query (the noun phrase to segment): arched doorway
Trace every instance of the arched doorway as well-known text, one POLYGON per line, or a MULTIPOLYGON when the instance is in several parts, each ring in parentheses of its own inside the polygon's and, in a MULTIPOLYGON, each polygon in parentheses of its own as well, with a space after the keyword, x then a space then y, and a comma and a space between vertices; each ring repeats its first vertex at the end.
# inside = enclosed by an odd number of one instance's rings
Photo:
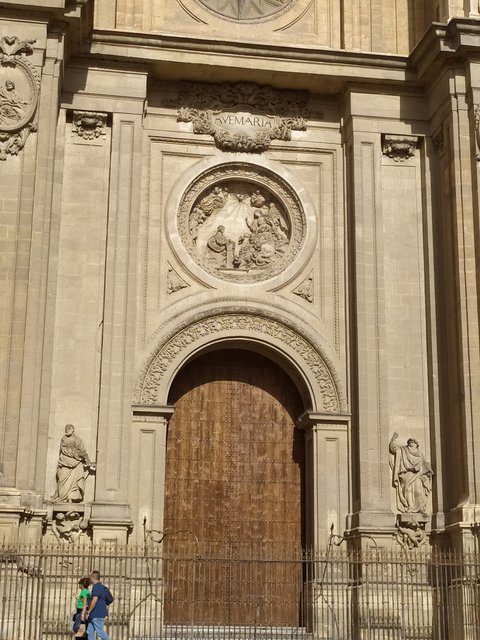
POLYGON ((304 496, 305 450, 303 434, 293 424, 304 408, 299 393, 285 371, 263 355, 248 350, 224 349, 199 356, 180 371, 170 389, 169 402, 175 409, 169 425, 167 441, 164 530, 166 534, 164 545, 167 561, 165 565, 165 622, 171 624, 256 625, 299 626, 302 591, 302 565, 299 559, 304 540, 304 496))

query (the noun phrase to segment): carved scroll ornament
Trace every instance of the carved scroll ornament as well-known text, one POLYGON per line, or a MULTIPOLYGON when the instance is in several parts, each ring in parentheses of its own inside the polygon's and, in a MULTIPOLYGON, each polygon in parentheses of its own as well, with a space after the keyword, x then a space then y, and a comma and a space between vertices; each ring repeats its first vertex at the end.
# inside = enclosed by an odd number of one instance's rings
POLYGON ((6 160, 9 155, 13 156, 18 154, 23 148, 30 132, 36 131, 37 127, 33 120, 37 106, 39 93, 40 79, 36 70, 26 59, 26 55, 32 54, 34 40, 21 41, 16 36, 5 36, 0 39, 0 160, 6 160))
POLYGON ((267 317, 260 317, 248 314, 234 313, 225 313, 196 322, 177 332, 153 353, 143 370, 140 376, 135 392, 135 402, 144 405, 155 405, 157 401, 157 396, 160 383, 171 362, 192 343, 202 340, 207 336, 213 336, 221 331, 231 331, 235 336, 244 331, 254 331, 281 341, 298 354, 305 362, 310 369, 321 390, 322 400, 322 410, 329 413, 338 413, 340 409, 340 400, 336 385, 328 366, 325 361, 315 348, 305 339, 292 329, 282 323, 267 317))

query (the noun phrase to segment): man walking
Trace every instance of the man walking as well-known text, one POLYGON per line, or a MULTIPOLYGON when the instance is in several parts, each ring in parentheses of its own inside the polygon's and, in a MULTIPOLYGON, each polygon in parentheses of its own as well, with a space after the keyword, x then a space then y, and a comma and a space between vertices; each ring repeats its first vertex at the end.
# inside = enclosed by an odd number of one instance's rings
POLYGON ((111 640, 104 629, 104 621, 108 614, 106 599, 105 588, 100 581, 100 575, 98 571, 93 571, 89 577, 93 587, 91 593, 91 599, 86 614, 86 620, 88 621, 87 632, 88 640, 95 640, 95 634, 102 640, 111 640))

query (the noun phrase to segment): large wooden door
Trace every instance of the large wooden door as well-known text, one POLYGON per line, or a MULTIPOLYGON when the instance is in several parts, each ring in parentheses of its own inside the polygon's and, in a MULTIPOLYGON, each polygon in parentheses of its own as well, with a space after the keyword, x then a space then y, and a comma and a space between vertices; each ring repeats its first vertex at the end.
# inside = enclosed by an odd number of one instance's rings
POLYGON ((263 625, 298 626, 301 591, 301 563, 294 561, 302 547, 304 444, 303 433, 294 428, 294 420, 302 411, 301 399, 291 380, 281 368, 266 358, 253 352, 229 349, 209 353, 195 360, 179 373, 172 387, 169 401, 176 407, 168 428, 167 447, 164 541, 166 555, 171 559, 165 565, 166 600, 165 605, 165 621, 172 624, 263 625))

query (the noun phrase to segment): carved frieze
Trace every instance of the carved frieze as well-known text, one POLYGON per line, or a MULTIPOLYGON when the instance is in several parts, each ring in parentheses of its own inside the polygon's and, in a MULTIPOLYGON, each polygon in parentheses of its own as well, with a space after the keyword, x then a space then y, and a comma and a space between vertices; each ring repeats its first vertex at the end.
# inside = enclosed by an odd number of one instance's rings
POLYGON ((171 362, 192 343, 202 340, 207 336, 213 336, 222 331, 231 331, 235 336, 244 331, 251 331, 279 340, 297 353, 310 369, 312 375, 316 380, 321 390, 322 400, 322 411, 330 413, 338 413, 340 409, 340 400, 336 384, 324 359, 316 349, 304 338, 291 328, 280 322, 264 316, 260 317, 244 313, 224 313, 195 322, 180 330, 170 338, 153 353, 140 375, 135 392, 135 403, 143 405, 154 405, 158 403, 157 396, 160 383, 171 362))
POLYGON ((418 136, 407 136, 389 135, 387 134, 383 136, 383 154, 391 158, 396 162, 403 162, 414 156, 418 141, 418 136))
POLYGON ((31 54, 33 50, 34 39, 22 41, 14 36, 5 36, 0 39, 0 160, 6 160, 9 155, 17 155, 23 148, 30 132, 36 131, 36 125, 33 121, 38 102, 40 79, 36 70, 26 59, 26 55, 31 54))
POLYGON ((107 114, 99 112, 77 111, 73 111, 72 131, 85 140, 94 140, 102 137, 106 135, 107 114))
POLYGON ((272 140, 291 140, 291 131, 306 131, 308 112, 308 93, 301 91, 280 91, 267 86, 261 86, 253 83, 219 84, 184 82, 179 85, 179 99, 181 106, 178 111, 178 121, 183 122, 192 122, 194 133, 211 135, 220 149, 227 151, 260 152, 267 150, 272 140))
POLYGON ((301 248, 305 233, 305 216, 299 200, 287 184, 277 176, 263 169, 236 163, 219 166, 200 176, 190 187, 182 199, 178 216, 178 230, 183 245, 195 262, 207 272, 223 280, 247 283, 263 281, 281 272, 294 258, 301 248))

